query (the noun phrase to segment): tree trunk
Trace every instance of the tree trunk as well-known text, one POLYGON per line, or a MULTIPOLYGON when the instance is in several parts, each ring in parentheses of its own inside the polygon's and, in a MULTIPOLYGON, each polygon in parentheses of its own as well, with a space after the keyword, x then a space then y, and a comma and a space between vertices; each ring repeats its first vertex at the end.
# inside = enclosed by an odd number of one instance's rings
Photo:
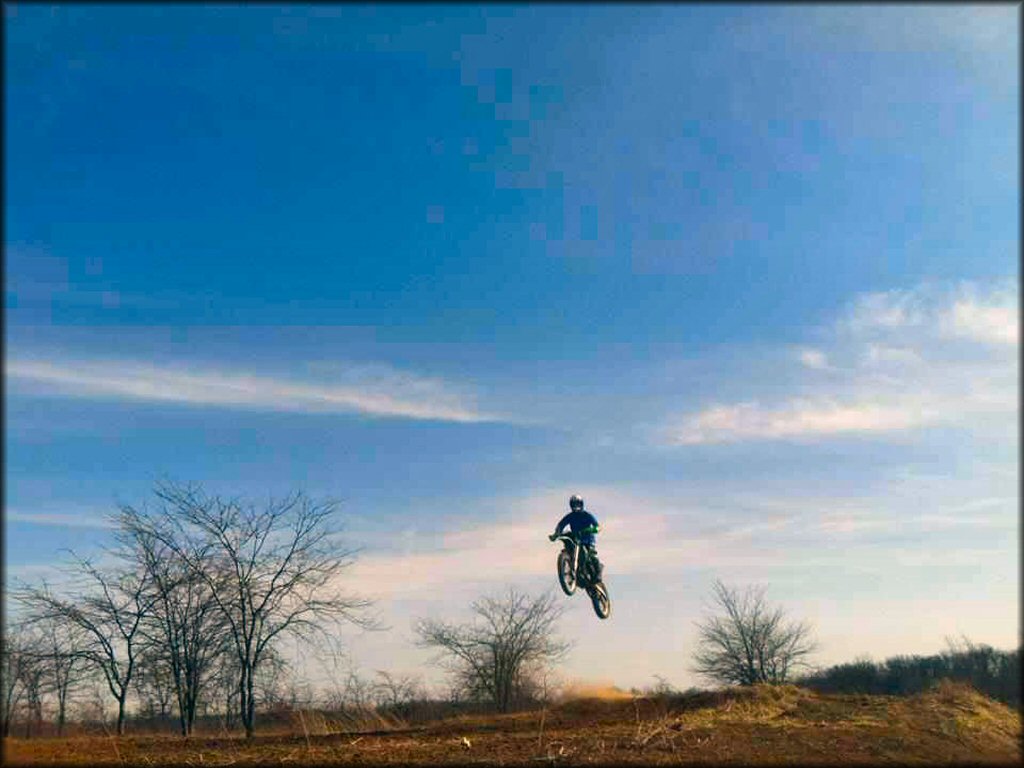
POLYGON ((125 732, 125 702, 127 692, 126 690, 125 695, 118 699, 118 708, 117 731, 117 736, 123 736, 125 732))
POLYGON ((197 687, 193 683, 186 697, 186 709, 185 726, 187 730, 187 735, 192 735, 194 731, 194 726, 198 705, 199 693, 197 687))
POLYGON ((57 736, 59 737, 63 736, 66 720, 66 708, 67 688, 62 688, 58 696, 57 730, 57 736))
POLYGON ((246 728, 246 739, 254 737, 255 723, 255 706, 254 683, 251 674, 248 681, 248 691, 245 705, 247 713, 246 728))
POLYGON ((247 670, 243 667, 239 688, 239 711, 247 740, 254 736, 254 730, 252 718, 252 710, 250 703, 252 684, 252 675, 251 670, 247 670))

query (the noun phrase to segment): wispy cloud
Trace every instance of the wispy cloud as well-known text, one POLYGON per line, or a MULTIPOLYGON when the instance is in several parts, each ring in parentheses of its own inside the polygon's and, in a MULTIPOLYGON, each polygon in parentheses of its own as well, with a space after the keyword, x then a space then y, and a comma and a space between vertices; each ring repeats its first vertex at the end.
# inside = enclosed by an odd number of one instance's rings
POLYGON ((894 45, 906 50, 933 50, 952 49, 978 53, 1007 52, 1013 50, 1016 41, 1012 32, 1019 12, 1008 6, 985 5, 961 6, 894 6, 878 7, 878 13, 866 14, 851 6, 817 6, 800 10, 801 28, 816 35, 819 44, 863 44, 870 41, 890 51, 894 45))
MULTIPOLYGON (((929 559, 913 561, 918 565, 943 566, 943 557, 961 547, 960 539, 940 538, 955 531, 1009 529, 1015 524, 1017 499, 1008 494, 973 499, 974 488, 957 487, 955 478, 934 483, 929 477, 906 481, 891 480, 858 496, 746 495, 719 489, 713 510, 701 497, 702 492, 674 497, 615 486, 598 486, 585 489, 603 526, 597 544, 610 581, 631 575, 675 580, 685 571, 703 569, 761 578, 797 567, 809 570, 833 565, 831 552, 812 553, 843 540, 847 561, 879 572, 888 567, 882 552, 903 553, 906 546, 897 538, 909 535, 928 543, 929 559)), ((566 491, 543 491, 517 499, 488 499, 476 505, 499 513, 488 522, 474 520, 430 536, 412 537, 396 549, 365 552, 345 575, 346 583, 364 585, 378 598, 420 601, 449 599, 456 590, 471 594, 498 588, 510 581, 553 584, 556 547, 545 539, 565 506, 566 491)))
POLYGON ((11 381, 30 385, 32 394, 82 398, 106 398, 183 404, 187 405, 314 413, 356 413, 371 416, 461 422, 512 421, 508 417, 482 412, 469 402, 470 398, 445 382, 377 366, 373 376, 350 377, 341 384, 276 378, 237 371, 199 370, 119 360, 52 360, 15 358, 7 361, 5 370, 11 381))
POLYGON ((677 442, 688 445, 749 439, 769 439, 849 433, 888 431, 924 425, 936 421, 940 413, 919 403, 901 406, 870 403, 848 403, 799 400, 777 408, 764 408, 754 403, 712 407, 685 421, 677 436, 677 442))
POLYGON ((90 513, 77 514, 66 512, 28 512, 7 509, 4 514, 5 522, 11 522, 30 523, 35 525, 107 529, 114 528, 113 522, 103 516, 90 513))
POLYGON ((894 290, 883 292, 870 292, 859 295, 851 302, 844 317, 840 321, 840 326, 856 332, 879 328, 890 329, 919 325, 924 322, 926 315, 922 306, 923 298, 920 292, 909 290, 894 290))
MULTIPOLYGON (((1019 337, 1016 289, 1003 284, 984 290, 971 284, 964 284, 949 292, 926 286, 908 290, 864 294, 854 299, 829 331, 826 349, 804 348, 797 355, 803 372, 791 397, 765 401, 753 384, 750 397, 739 401, 711 403, 676 420, 663 434, 671 444, 690 445, 757 440, 806 439, 829 436, 895 432, 941 424, 968 425, 979 416, 1016 413, 1018 400, 1019 337)), ((763 377, 750 376, 752 381, 764 381, 763 377)))

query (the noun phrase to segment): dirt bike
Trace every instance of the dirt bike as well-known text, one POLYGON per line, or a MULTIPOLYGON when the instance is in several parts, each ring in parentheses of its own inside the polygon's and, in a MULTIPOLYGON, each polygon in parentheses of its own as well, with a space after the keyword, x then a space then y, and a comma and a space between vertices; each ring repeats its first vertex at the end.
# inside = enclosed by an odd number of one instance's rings
POLYGON ((578 585, 584 587, 591 599, 595 614, 602 619, 606 619, 610 616, 611 606, 609 595, 606 587, 595 571, 595 563, 587 555, 587 548, 580 545, 574 535, 562 533, 554 539, 563 543, 563 550, 559 553, 557 561, 557 570, 560 586, 567 596, 574 594, 578 585))

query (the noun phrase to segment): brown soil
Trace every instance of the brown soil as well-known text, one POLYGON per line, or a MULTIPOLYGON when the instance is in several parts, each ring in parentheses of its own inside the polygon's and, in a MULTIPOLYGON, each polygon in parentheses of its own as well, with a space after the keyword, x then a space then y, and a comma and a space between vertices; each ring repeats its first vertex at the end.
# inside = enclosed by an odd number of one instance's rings
POLYGON ((364 733, 332 732, 336 725, 313 712, 295 720, 299 732, 258 735, 255 739, 203 736, 187 740, 165 736, 91 737, 5 740, 5 764, 131 764, 136 765, 349 764, 372 765, 413 764, 545 765, 738 763, 743 764, 1021 764, 1021 721, 1018 713, 962 685, 944 684, 925 694, 907 698, 858 695, 821 695, 791 686, 767 687, 654 698, 582 698, 565 701, 548 710, 497 716, 462 716, 421 727, 364 733))

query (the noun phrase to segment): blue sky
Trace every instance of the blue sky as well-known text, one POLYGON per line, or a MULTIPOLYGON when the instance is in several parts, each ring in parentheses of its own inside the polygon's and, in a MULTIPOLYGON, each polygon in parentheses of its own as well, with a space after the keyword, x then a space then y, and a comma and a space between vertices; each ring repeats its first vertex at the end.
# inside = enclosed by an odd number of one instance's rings
POLYGON ((366 548, 352 584, 377 596, 392 634, 348 638, 356 666, 427 671, 407 629, 413 615, 461 615, 468 598, 513 583, 532 590, 552 586, 554 552, 543 537, 575 490, 600 517, 615 619, 595 627, 582 600, 571 601, 564 630, 578 645, 563 674, 642 686, 659 674, 686 685, 694 622, 712 579, 770 585, 770 595, 817 625, 823 662, 939 649, 948 633, 1008 647, 1018 638, 1019 9, 1009 6, 281 6, 5 6, 6 578, 46 574, 63 546, 92 547, 106 540, 100 517, 118 501, 140 502, 161 477, 200 482, 213 492, 259 496, 296 489, 343 499, 352 537, 366 548), (643 650, 609 669, 608 648, 643 650))

